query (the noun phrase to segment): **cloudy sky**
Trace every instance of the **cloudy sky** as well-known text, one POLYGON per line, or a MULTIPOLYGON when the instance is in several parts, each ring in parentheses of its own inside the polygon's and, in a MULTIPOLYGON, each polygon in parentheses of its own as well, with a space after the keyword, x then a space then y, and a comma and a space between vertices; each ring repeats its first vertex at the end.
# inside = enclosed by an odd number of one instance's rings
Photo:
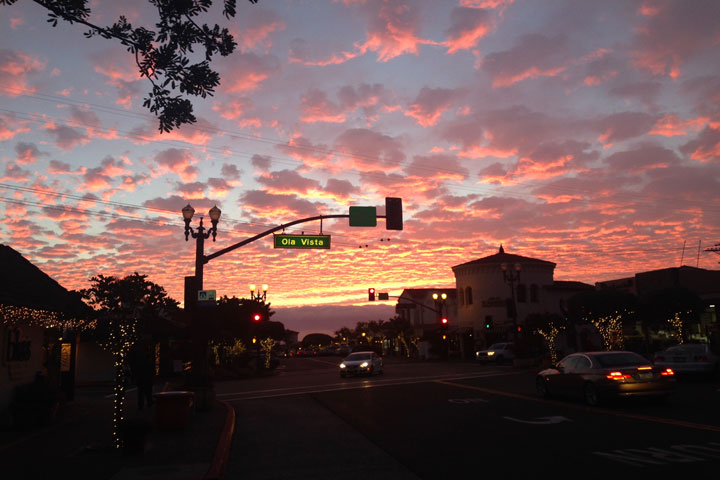
MULTIPOLYGON (((206 243, 207 254, 289 221, 322 214, 346 214, 350 205, 384 207, 384 196, 404 199, 405 231, 349 227, 346 220, 323 222, 323 233, 332 235, 332 250, 273 250, 271 236, 210 261, 205 267, 205 287, 223 295, 247 296, 249 283, 270 284, 268 298, 286 326, 304 332, 311 320, 314 330, 353 326, 369 286, 398 296, 405 287, 453 287, 452 266, 495 253, 501 242, 508 252, 557 262, 555 279, 593 282, 684 264, 716 269, 720 256, 703 250, 720 242, 720 6, 716 0, 673 1, 427 0, 262 1, 257 5, 239 0, 237 18, 225 21, 219 6, 203 21, 227 25, 238 41, 237 52, 214 63, 223 80, 214 97, 194 100, 198 123, 161 136, 155 119, 141 104, 150 84, 140 77, 131 57, 116 41, 83 37, 84 27, 65 24, 49 27, 46 10, 27 0, 0 9, 0 241, 16 249, 68 289, 86 288, 91 275, 145 274, 182 302, 184 277, 194 273, 194 245, 184 239, 180 209, 190 203, 199 215, 216 205, 223 211, 216 243, 206 243), (303 323, 293 318, 293 307, 302 307, 303 323)), ((144 0, 113 2, 94 0, 92 22, 108 25, 124 14, 131 23, 152 25, 156 18, 144 0)), ((367 320, 390 317, 392 302, 367 314, 367 320)), ((319 234, 320 224, 313 221, 287 231, 319 234)))

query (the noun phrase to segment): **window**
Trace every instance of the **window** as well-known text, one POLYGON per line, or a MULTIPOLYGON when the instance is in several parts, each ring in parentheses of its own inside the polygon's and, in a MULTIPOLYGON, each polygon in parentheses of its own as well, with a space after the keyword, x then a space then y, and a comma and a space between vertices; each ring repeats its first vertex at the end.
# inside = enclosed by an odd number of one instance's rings
POLYGON ((464 305, 464 300, 463 289, 464 288, 460 287, 458 289, 458 301, 460 306, 464 305))
POLYGON ((466 301, 467 305, 472 305, 473 303, 472 292, 472 288, 468 286, 467 288, 466 286, 466 293, 465 298, 466 296, 466 301))
POLYGON ((528 302, 527 301, 527 297, 526 286, 523 284, 519 284, 517 288, 517 302, 522 303, 528 302))
POLYGON ((530 302, 534 303, 538 303, 538 287, 535 283, 530 286, 530 302))

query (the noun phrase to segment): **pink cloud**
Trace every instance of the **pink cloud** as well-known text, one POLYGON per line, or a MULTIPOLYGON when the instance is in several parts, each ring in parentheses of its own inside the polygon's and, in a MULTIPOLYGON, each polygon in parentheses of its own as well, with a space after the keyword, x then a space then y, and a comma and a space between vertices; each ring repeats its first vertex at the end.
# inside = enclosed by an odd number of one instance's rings
POLYGON ((445 111, 449 110, 454 102, 459 96, 461 92, 457 90, 438 88, 431 88, 423 87, 413 103, 405 110, 405 115, 414 118, 420 126, 426 127, 435 125, 445 111))
POLYGON ((170 132, 159 132, 156 122, 149 122, 142 126, 133 128, 128 136, 131 141, 138 144, 145 144, 157 141, 180 141, 195 145, 203 146, 208 144, 213 137, 213 132, 220 134, 215 126, 203 118, 198 116, 197 122, 191 125, 185 125, 170 132))
POLYGON ((656 169, 665 169, 671 166, 679 165, 680 159, 673 151, 666 148, 652 145, 644 145, 633 149, 615 153, 605 159, 606 163, 617 172, 621 172, 624 174, 634 174, 641 173, 656 169))
POLYGON ((691 159, 703 162, 717 162, 720 157, 720 128, 713 128, 707 127, 695 139, 688 142, 681 146, 680 150, 683 154, 688 155, 691 159))
POLYGON ((220 87, 223 91, 232 93, 245 92, 256 90, 262 82, 280 70, 280 63, 277 57, 269 55, 260 56, 253 53, 240 53, 242 54, 232 56, 232 61, 222 76, 223 81, 220 87))
POLYGON ((286 195, 293 194, 302 197, 311 197, 316 198, 321 190, 320 183, 316 180, 303 177, 296 171, 292 170, 283 170, 281 171, 271 172, 256 179, 258 183, 265 185, 267 193, 275 195, 286 195))
POLYGON ((15 114, 11 114, 7 115, 0 115, 0 141, 10 140, 20 133, 24 133, 32 131, 28 127, 28 122, 17 118, 15 114))
POLYGON ((40 152, 34 143, 17 142, 15 149, 17 155, 16 159, 17 163, 22 164, 30 164, 35 162, 39 156, 48 154, 40 152))
POLYGON ((4 49, 0 49, 0 83, 3 87, 0 91, 0 95, 5 95, 13 97, 28 93, 34 93, 36 89, 28 84, 29 78, 45 69, 45 62, 31 56, 18 51, 4 49))
POLYGON ((213 104, 213 110, 219 112, 221 117, 230 120, 236 120, 239 127, 251 127, 258 128, 262 127, 262 119, 248 115, 254 110, 254 102, 249 97, 240 97, 213 104))
POLYGON ((339 106, 328 99, 326 93, 316 89, 312 89, 301 98, 300 120, 305 123, 316 123, 320 122, 329 123, 344 123, 346 120, 346 116, 343 110, 339 106))
POLYGON ((16 182, 24 182, 29 181, 30 177, 32 176, 32 172, 23 169, 19 166, 13 163, 7 163, 4 174, 0 179, 0 181, 5 182, 9 181, 16 182))
POLYGON ((399 169, 405 158, 401 142, 395 138, 367 129, 350 129, 343 132, 335 141, 335 150, 350 160, 351 166, 362 171, 371 171, 379 168, 388 169, 399 169))
POLYGON ((463 182, 469 175, 469 171, 459 163, 457 156, 445 154, 436 154, 427 156, 415 156, 410 164, 405 167, 405 172, 409 175, 423 178, 435 182, 450 181, 463 182))
POLYGON ((644 135, 650 131, 657 120, 655 116, 649 114, 638 112, 623 112, 616 114, 612 114, 594 122, 595 126, 602 132, 598 140, 601 143, 605 144, 606 147, 616 142, 626 140, 644 135))
POLYGON ((686 120, 682 120, 675 115, 670 114, 660 118, 649 133, 650 135, 659 135, 667 137, 687 135, 690 130, 698 131, 708 124, 710 118, 702 117, 686 120))
POLYGON ((290 139, 286 145, 280 145, 276 147, 281 152, 295 159, 302 161, 305 166, 309 168, 327 168, 333 170, 338 167, 333 162, 334 155, 329 146, 322 144, 314 144, 308 139, 302 136, 298 136, 290 139))
POLYGON ((440 43, 420 38, 418 32, 420 25, 418 8, 413 4, 403 4, 399 2, 383 2, 379 9, 377 3, 362 3, 360 7, 364 14, 369 17, 369 24, 366 30, 366 40, 353 43, 353 51, 344 51, 332 55, 322 60, 312 60, 305 41, 297 39, 291 46, 290 60, 308 65, 323 66, 343 63, 369 52, 376 52, 378 61, 385 62, 402 55, 413 54, 418 55, 419 45, 439 45, 440 43))
POLYGON ((88 136, 80 131, 66 125, 56 125, 52 122, 48 122, 45 126, 45 131, 54 136, 56 145, 60 148, 67 151, 71 150, 76 146, 86 144, 91 140, 88 136))
POLYGON ((360 109, 367 125, 377 120, 380 107, 393 110, 395 107, 392 92, 387 91, 381 84, 361 84, 357 86, 345 85, 337 91, 337 102, 329 99, 327 93, 318 89, 310 89, 301 99, 301 120, 305 123, 316 123, 320 122, 331 123, 343 123, 347 121, 350 115, 360 109))
POLYGON ((243 211, 250 215, 260 219, 265 223, 270 219, 275 219, 279 221, 289 221, 293 219, 309 217, 324 213, 326 207, 321 203, 298 198, 294 195, 283 195, 273 194, 257 190, 251 190, 242 195, 240 202, 240 206, 243 211))
POLYGON ((183 182, 194 182, 198 173, 198 169, 194 166, 198 161, 189 150, 183 149, 170 148, 159 153, 155 157, 155 161, 157 165, 157 169, 156 174, 165 174, 171 172, 179 176, 183 182))
POLYGON ((493 79, 493 87, 507 87, 527 79, 545 76, 553 78, 566 70, 569 62, 567 40, 561 35, 550 37, 538 34, 524 35, 518 44, 509 50, 488 54, 483 61, 482 67, 493 79))
POLYGON ((636 29, 637 33, 632 54, 635 66, 649 71, 654 75, 666 75, 677 79, 681 74, 681 69, 684 63, 691 58, 714 47, 720 37, 720 25, 717 21, 720 16, 720 4, 712 0, 698 0, 687 4, 669 1, 662 1, 651 4, 645 3, 640 7, 643 23, 636 29))
POLYGON ((79 175, 83 174, 87 171, 87 167, 81 167, 77 170, 73 170, 72 166, 70 164, 53 159, 49 163, 47 173, 51 175, 79 175))
POLYGON ((488 11, 484 9, 463 7, 454 8, 451 15, 451 26, 446 32, 447 39, 444 43, 448 48, 448 53, 453 54, 462 50, 469 50, 475 47, 479 41, 489 33, 493 27, 492 22, 492 18, 488 11))
POLYGON ((245 52, 260 47, 267 52, 272 46, 272 41, 271 37, 273 33, 284 30, 286 26, 285 22, 273 11, 266 9, 255 7, 246 11, 240 19, 239 31, 231 31, 238 44, 241 52, 245 52))

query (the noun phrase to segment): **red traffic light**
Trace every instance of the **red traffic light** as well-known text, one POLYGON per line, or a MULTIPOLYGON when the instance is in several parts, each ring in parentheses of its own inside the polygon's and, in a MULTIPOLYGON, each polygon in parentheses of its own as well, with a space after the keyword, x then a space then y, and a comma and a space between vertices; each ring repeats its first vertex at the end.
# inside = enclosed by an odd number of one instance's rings
POLYGON ((441 319, 441 323, 444 325, 447 325, 448 323, 448 318, 444 317, 441 319))
POLYGON ((375 288, 368 288, 368 300, 371 301, 375 301, 375 288))
POLYGON ((256 322, 259 322, 262 318, 260 314, 256 314, 253 316, 253 320, 256 322))

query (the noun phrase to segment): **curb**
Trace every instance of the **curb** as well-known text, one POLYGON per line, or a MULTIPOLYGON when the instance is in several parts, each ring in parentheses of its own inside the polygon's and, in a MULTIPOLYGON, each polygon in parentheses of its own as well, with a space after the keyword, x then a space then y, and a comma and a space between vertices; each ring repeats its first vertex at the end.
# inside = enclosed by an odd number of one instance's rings
POLYGON ((227 402, 223 400, 216 400, 226 408, 226 417, 224 426, 219 438, 215 453, 211 462, 210 467, 202 478, 204 480, 220 480, 224 475, 229 457, 234 432, 236 415, 233 407, 227 402))

